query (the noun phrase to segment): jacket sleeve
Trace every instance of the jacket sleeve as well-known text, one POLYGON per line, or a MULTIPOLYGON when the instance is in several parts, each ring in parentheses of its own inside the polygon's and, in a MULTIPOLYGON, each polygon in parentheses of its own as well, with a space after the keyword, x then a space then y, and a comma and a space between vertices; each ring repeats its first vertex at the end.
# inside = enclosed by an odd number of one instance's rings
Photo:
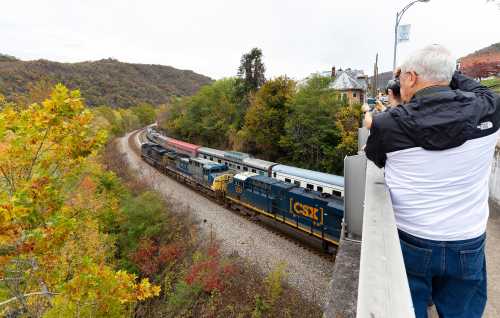
POLYGON ((488 88, 482 85, 478 82, 473 79, 466 76, 457 71, 453 75, 450 85, 451 88, 455 90, 459 90, 472 93, 476 96, 475 107, 476 105, 477 114, 481 117, 490 116, 497 112, 497 98, 496 94, 488 88))
POLYGON ((383 130, 377 125, 376 116, 374 116, 373 120, 372 125, 365 149, 365 151, 367 158, 374 162, 379 168, 383 168, 385 165, 387 157, 383 145, 383 130))

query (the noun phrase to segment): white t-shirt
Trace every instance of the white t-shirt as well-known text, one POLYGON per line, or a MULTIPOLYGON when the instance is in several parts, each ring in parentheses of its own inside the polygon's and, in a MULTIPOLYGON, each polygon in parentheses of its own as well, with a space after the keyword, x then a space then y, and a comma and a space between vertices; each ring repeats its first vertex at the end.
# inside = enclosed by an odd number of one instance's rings
POLYGON ((499 135, 498 131, 485 137, 469 140, 461 146, 441 151, 431 151, 416 147, 388 153, 385 168, 385 180, 390 191, 397 227, 401 230, 417 237, 431 240, 444 241, 452 241, 470 239, 482 235, 485 231, 489 213, 488 200, 489 193, 488 182, 496 143, 499 135))

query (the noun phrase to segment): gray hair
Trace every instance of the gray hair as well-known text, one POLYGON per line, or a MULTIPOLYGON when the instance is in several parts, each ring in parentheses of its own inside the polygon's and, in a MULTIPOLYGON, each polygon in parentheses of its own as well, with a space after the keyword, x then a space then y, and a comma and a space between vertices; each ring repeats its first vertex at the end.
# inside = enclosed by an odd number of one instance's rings
POLYGON ((450 82, 456 67, 456 63, 449 50, 447 50, 444 46, 437 44, 427 46, 413 53, 407 58, 401 66, 401 72, 403 73, 413 71, 425 81, 434 82, 450 82))

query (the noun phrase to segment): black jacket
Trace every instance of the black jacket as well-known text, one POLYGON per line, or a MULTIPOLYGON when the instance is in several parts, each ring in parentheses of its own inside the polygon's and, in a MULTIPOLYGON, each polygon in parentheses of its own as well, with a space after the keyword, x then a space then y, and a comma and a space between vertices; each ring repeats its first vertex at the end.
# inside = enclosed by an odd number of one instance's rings
POLYGON ((490 90, 477 82, 457 72, 454 75, 449 87, 431 87, 418 91, 409 103, 392 108, 386 112, 374 115, 369 137, 365 148, 366 156, 379 167, 384 167, 388 153, 415 147, 421 147, 427 150, 443 150, 459 146, 469 140, 486 136, 496 132, 500 127, 500 98, 490 90))

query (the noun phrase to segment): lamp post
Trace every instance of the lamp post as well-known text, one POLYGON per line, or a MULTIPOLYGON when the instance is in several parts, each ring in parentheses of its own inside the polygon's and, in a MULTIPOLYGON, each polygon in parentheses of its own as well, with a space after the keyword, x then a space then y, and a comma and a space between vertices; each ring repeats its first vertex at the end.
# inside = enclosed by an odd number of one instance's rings
POLYGON ((397 12, 396 16, 395 31, 394 29, 395 34, 394 41, 394 47, 393 66, 393 70, 395 70, 396 66, 396 61, 398 38, 398 27, 404 13, 413 5, 418 2, 428 2, 431 0, 416 0, 411 2, 407 5, 399 12, 397 12))

